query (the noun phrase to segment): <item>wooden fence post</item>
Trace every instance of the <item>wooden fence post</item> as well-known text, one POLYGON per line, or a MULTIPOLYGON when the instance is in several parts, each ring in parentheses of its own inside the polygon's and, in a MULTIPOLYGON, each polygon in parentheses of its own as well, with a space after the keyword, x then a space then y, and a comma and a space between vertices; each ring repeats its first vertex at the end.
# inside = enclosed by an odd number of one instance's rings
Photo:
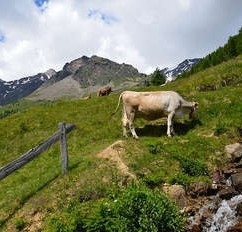
POLYGON ((0 168, 0 180, 4 179, 5 178, 9 175, 40 155, 43 152, 49 148, 55 143, 60 140, 61 140, 61 149, 63 156, 63 162, 62 169, 64 174, 67 172, 68 168, 68 156, 67 151, 66 134, 73 130, 76 126, 73 124, 67 124, 67 127, 65 124, 61 123, 60 122, 59 126, 61 130, 59 130, 54 134, 43 142, 41 143, 37 146, 31 149, 13 161, 0 168), (62 126, 63 128, 63 133, 62 130, 62 126))
POLYGON ((60 133, 60 141, 61 157, 62 169, 62 173, 63 175, 67 173, 68 171, 68 152, 67 148, 66 133, 66 127, 65 123, 59 123, 60 133))

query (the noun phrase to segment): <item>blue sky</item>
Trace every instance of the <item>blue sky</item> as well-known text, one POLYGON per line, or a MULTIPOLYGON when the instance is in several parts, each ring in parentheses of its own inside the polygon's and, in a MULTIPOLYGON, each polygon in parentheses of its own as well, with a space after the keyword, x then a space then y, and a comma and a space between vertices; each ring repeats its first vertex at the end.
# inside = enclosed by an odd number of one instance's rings
POLYGON ((242 26, 242 0, 236 0, 148 0, 45 0, 0 0, 0 7, 1 11, 0 18, 0 79, 7 80, 13 80, 38 73, 53 68, 57 71, 61 69, 65 63, 84 55, 88 56, 97 55, 107 58, 119 63, 131 64, 141 72, 152 73, 157 67, 162 68, 175 66, 187 58, 203 57, 225 43, 230 36, 236 34, 242 26))
POLYGON ((34 0, 35 5, 39 8, 41 12, 44 12, 46 9, 48 5, 49 0, 34 0))
POLYGON ((3 42, 5 41, 5 37, 3 33, 0 31, 0 42, 4 43, 3 42))
POLYGON ((48 3, 49 0, 34 0, 34 4, 35 3, 37 7, 41 7, 45 4, 48 3))
POLYGON ((108 14, 101 11, 102 10, 94 9, 95 10, 91 9, 90 9, 88 13, 88 17, 91 18, 92 18, 103 21, 106 24, 112 24, 119 21, 118 20, 115 16, 109 15, 108 14))

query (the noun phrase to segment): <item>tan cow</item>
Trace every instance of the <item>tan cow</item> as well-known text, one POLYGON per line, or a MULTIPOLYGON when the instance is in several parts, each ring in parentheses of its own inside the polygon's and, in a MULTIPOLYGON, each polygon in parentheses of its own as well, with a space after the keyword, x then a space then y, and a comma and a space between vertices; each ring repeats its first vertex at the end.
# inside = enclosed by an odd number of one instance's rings
POLYGON ((115 112, 113 114, 117 113, 121 98, 123 101, 122 121, 123 131, 123 136, 127 137, 126 125, 128 125, 133 137, 138 139, 134 126, 134 122, 135 118, 143 118, 147 120, 155 120, 167 116, 167 135, 170 137, 175 134, 172 121, 174 117, 183 118, 187 112, 189 114, 189 118, 195 117, 196 110, 199 104, 195 102, 189 102, 183 99, 178 93, 171 91, 140 92, 129 91, 121 92, 115 112))
POLYGON ((112 90, 111 86, 105 86, 107 87, 100 88, 98 92, 98 96, 108 96, 112 91, 112 90))

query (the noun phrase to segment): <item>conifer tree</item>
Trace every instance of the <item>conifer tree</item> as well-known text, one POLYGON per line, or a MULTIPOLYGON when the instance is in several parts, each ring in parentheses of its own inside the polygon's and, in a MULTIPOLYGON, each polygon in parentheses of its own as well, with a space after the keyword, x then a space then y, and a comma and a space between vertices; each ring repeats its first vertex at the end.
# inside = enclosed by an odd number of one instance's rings
POLYGON ((166 78, 162 71, 158 68, 156 68, 156 69, 151 76, 151 84, 155 86, 161 85, 165 83, 166 82, 166 78))

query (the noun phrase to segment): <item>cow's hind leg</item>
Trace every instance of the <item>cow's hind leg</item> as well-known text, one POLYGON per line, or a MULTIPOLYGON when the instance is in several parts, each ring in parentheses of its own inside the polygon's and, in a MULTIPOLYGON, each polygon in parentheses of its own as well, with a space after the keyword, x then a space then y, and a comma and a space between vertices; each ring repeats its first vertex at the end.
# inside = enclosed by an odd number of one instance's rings
POLYGON ((175 134, 173 126, 173 119, 175 115, 175 112, 171 112, 168 116, 167 121, 167 133, 168 137, 170 137, 175 134))
POLYGON ((135 114, 133 111, 129 116, 130 116, 129 121, 129 127, 132 134, 133 138, 138 139, 139 138, 136 133, 134 126, 134 122, 135 114))

